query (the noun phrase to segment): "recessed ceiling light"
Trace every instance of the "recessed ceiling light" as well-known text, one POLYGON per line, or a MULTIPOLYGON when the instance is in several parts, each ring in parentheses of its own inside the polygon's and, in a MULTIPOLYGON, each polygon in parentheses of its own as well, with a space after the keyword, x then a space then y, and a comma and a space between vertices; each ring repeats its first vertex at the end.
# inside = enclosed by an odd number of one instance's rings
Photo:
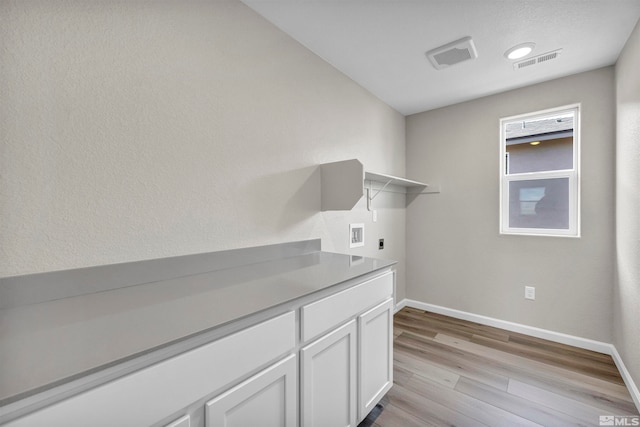
POLYGON ((542 142, 539 141, 534 141, 529 143, 531 144, 529 145, 534 145, 532 146, 538 145, 542 142))
POLYGON ((519 44, 511 48, 505 52, 504 56, 509 59, 513 60, 525 57, 526 56, 533 51, 534 46, 535 48, 535 43, 528 42, 528 43, 519 44))

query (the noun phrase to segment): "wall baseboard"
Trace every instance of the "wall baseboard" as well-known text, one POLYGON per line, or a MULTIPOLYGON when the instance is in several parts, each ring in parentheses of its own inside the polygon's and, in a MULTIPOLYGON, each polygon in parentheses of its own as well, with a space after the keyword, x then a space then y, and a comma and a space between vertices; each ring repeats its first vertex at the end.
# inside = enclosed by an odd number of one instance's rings
POLYGON ((640 411, 640 391, 635 383, 632 378, 615 346, 611 343, 611 355, 625 383, 635 404, 637 409, 640 411))
POLYGON ((400 302, 407 306, 453 317, 465 320, 524 334, 531 336, 569 345, 606 354, 611 354, 611 344, 597 341, 539 328, 511 322, 476 314, 453 309, 409 299, 406 299, 400 302))
POLYGON ((602 353, 612 356, 613 359, 620 372, 634 402, 640 412, 640 391, 633 380, 620 355, 613 344, 593 340, 521 324, 516 323, 458 310, 405 298, 396 304, 396 312, 407 306, 413 308, 419 309, 477 323, 552 341, 602 353))
POLYGON ((400 310, 406 306, 407 306, 407 300, 406 298, 397 303, 395 307, 394 314, 398 312, 400 310))

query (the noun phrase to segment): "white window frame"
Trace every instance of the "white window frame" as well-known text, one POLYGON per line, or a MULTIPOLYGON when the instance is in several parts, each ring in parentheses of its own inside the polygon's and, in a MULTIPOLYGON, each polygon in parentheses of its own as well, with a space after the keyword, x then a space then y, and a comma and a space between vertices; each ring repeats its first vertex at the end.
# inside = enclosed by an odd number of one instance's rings
POLYGON ((581 230, 580 223, 580 129, 581 119, 580 115, 581 105, 578 103, 504 118, 500 119, 500 234, 513 235, 568 237, 579 238, 581 230), (505 130, 508 123, 554 116, 567 111, 574 111, 573 148, 573 169, 523 173, 507 174, 506 167, 506 137, 505 130), (509 226, 509 183, 513 181, 525 180, 548 179, 553 178, 569 178, 569 229, 518 228, 509 226))

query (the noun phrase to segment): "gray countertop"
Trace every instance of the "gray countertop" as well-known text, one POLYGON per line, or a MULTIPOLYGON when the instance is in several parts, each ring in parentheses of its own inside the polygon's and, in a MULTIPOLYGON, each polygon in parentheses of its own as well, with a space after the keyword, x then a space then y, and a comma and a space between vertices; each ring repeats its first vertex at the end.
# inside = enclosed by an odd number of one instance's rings
POLYGON ((156 277, 151 282, 0 309, 0 403, 7 403, 51 385, 147 352, 250 315, 297 299, 357 277, 391 266, 396 262, 316 251, 226 268, 162 280, 156 277))

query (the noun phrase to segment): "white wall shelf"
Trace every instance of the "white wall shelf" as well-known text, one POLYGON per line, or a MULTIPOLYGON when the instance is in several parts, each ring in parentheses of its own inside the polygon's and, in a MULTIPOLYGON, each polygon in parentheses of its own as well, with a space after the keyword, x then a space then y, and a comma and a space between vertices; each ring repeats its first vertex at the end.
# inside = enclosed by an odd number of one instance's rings
MULTIPOLYGON (((408 179, 364 170, 362 163, 356 159, 321 164, 321 210, 351 210, 366 192, 367 198, 367 208, 371 211, 371 202, 381 192, 393 192, 413 195, 435 193, 439 193, 439 188, 428 184, 408 179)), ((407 197, 407 204, 414 199, 407 197)))
POLYGON ((407 193, 420 193, 424 190, 429 187, 429 184, 398 177, 389 175, 365 171, 365 176, 364 180, 367 181, 382 183, 386 186, 390 185, 394 185, 398 186, 405 187, 407 193))

